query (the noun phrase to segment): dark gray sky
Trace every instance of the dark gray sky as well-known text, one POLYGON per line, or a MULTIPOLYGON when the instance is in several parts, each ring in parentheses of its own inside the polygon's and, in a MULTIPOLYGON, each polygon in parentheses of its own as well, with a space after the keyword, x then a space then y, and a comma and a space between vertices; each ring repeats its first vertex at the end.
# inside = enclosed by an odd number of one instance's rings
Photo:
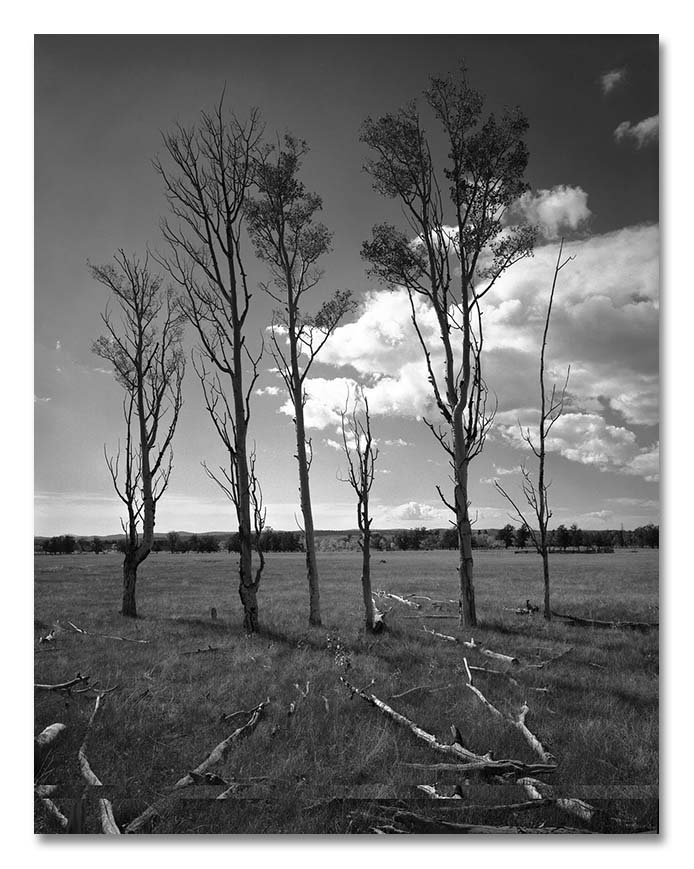
MULTIPOLYGON (((538 330, 560 232, 566 232, 576 259, 562 274, 549 351, 558 375, 571 362, 572 410, 558 434, 551 460, 556 523, 576 521, 584 527, 627 527, 657 519, 658 279, 658 40, 654 37, 253 37, 49 36, 36 38, 35 265, 35 455, 36 533, 105 533, 118 531, 118 510, 103 461, 103 442, 114 445, 120 432, 119 389, 89 348, 98 331, 107 293, 90 279, 85 262, 105 263, 119 246, 134 252, 161 245, 157 223, 167 208, 151 159, 160 151, 160 132, 178 120, 187 123, 215 102, 226 82, 227 103, 240 115, 260 106, 269 135, 289 129, 311 144, 304 181, 324 199, 323 220, 336 234, 316 303, 336 287, 349 287, 362 304, 352 323, 333 341, 310 389, 315 452, 314 493, 319 528, 354 526, 350 491, 334 478, 340 463, 330 399, 354 379, 374 388, 375 428, 383 443, 375 492, 377 525, 446 524, 433 486, 447 481, 444 460, 421 421, 421 379, 401 298, 376 286, 365 274, 359 251, 374 222, 397 218, 397 211, 373 191, 361 167, 367 155, 357 136, 364 117, 392 110, 420 94, 431 74, 451 71, 462 59, 491 112, 518 104, 530 119, 528 179, 534 192, 524 208, 548 228, 534 259, 518 265, 503 280, 488 309, 489 383, 500 399, 498 425, 473 474, 472 499, 482 527, 506 524, 506 510, 489 481, 500 475, 513 487, 519 478, 510 473, 525 456, 514 439, 513 422, 533 406, 538 330)), ((175 450, 175 468, 169 496, 160 502, 159 530, 231 529, 232 512, 204 475, 199 460, 222 461, 223 455, 210 429, 191 370, 175 450)), ((281 411, 283 397, 267 393, 257 396, 253 424, 270 525, 291 528, 298 513, 291 417, 281 411)), ((265 326, 271 306, 262 302, 252 324, 257 333, 265 326)), ((280 385, 266 371, 260 389, 280 385)), ((263 279, 263 269, 250 262, 252 280, 263 279)))

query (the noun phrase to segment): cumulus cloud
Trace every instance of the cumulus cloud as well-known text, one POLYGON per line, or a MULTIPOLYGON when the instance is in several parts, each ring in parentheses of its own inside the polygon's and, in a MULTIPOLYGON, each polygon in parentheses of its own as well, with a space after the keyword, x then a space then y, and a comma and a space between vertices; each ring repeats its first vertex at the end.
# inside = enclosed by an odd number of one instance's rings
POLYGON ((401 438, 394 439, 386 439, 382 442, 387 446, 392 446, 403 447, 412 446, 413 444, 408 442, 401 438))
POLYGON ((543 189, 524 193, 510 212, 511 219, 523 218, 530 223, 538 225, 543 236, 548 239, 556 239, 563 231, 575 230, 592 215, 587 203, 588 195, 581 187, 573 187, 565 185, 559 185, 549 189, 543 189))
POLYGON ((280 387, 276 386, 267 386, 265 387, 256 389, 254 394, 261 396, 263 395, 276 396, 281 392, 280 387))
POLYGON ((60 340, 57 340, 55 345, 55 349, 56 351, 60 351, 62 349, 62 345, 60 340))
POLYGON ((607 95, 625 81, 627 71, 626 67, 613 69, 603 74, 600 78, 600 84, 602 89, 603 95, 607 95))
MULTIPOLYGON (((608 424, 601 415, 584 413, 566 413, 557 420, 546 442, 547 452, 556 452, 568 460, 595 467, 604 472, 611 471, 641 477, 649 481, 658 481, 659 451, 657 445, 639 446, 635 433, 627 428, 608 424)), ((499 426, 499 430, 508 442, 523 449, 530 449, 521 434, 518 425, 509 424, 509 414, 505 414, 499 426)), ((535 421, 527 413, 521 414, 521 425, 531 427, 535 421)))
POLYGON ((616 142, 632 141, 638 149, 657 141, 659 137, 659 114, 656 115, 646 118, 634 124, 629 121, 624 121, 619 124, 614 132, 614 137, 616 142))
POLYGON ((446 512, 445 508, 435 507, 429 504, 414 501, 410 501, 393 508, 390 512, 391 518, 403 521, 441 521, 445 516, 446 512))

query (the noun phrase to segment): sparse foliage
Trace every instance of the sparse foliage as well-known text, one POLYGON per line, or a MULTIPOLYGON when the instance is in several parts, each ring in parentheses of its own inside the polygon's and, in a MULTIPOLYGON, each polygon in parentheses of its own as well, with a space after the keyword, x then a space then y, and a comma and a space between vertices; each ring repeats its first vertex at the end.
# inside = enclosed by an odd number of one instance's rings
POLYGON ((251 396, 263 350, 254 353, 248 348, 246 322, 252 299, 243 260, 244 212, 253 181, 262 129, 258 113, 254 110, 243 124, 235 115, 225 116, 222 99, 213 113, 202 112, 198 125, 188 129, 179 124, 162 138, 170 163, 154 162, 164 184, 172 219, 162 222, 162 230, 170 252, 160 260, 184 292, 183 311, 196 330, 199 342, 192 359, 203 390, 206 409, 228 455, 228 465, 214 470, 204 464, 205 471, 235 505, 240 545, 239 570, 239 593, 244 611, 244 627, 249 634, 259 629, 257 595, 264 562, 259 543, 265 518, 260 487, 255 472, 255 454, 248 444, 251 396), (253 571, 253 550, 259 555, 259 566, 253 571))
POLYGON ((314 218, 322 206, 321 197, 307 191, 298 176, 309 145, 287 134, 277 147, 268 147, 256 158, 255 181, 259 196, 247 201, 245 211, 250 233, 257 255, 268 267, 274 281, 262 285, 266 293, 282 307, 274 313, 271 329, 272 354, 293 406, 296 438, 296 455, 299 473, 299 488, 305 543, 307 576, 309 588, 309 624, 321 625, 319 582, 309 476, 312 454, 311 440, 306 436, 304 409, 306 398, 304 384, 317 355, 344 315, 353 306, 349 291, 339 291, 321 305, 317 313, 310 315, 303 308, 304 297, 321 281, 322 272, 318 266, 319 259, 330 250, 331 232, 314 218))
POLYGON ((120 315, 118 319, 108 306, 102 318, 107 331, 92 346, 93 353, 112 364, 115 378, 124 390, 123 409, 125 424, 125 442, 119 442, 115 456, 104 453, 115 490, 127 510, 127 518, 121 521, 124 533, 123 595, 122 614, 131 618, 137 615, 135 594, 138 568, 151 551, 153 546, 156 506, 168 485, 172 467, 171 445, 182 404, 182 384, 186 361, 182 349, 183 316, 172 289, 163 289, 161 277, 151 272, 148 258, 129 257, 121 250, 115 255, 114 264, 90 267, 93 278, 110 290, 120 315))
POLYGON ((497 119, 493 114, 481 123, 483 98, 469 86, 464 68, 458 75, 432 79, 424 98, 442 129, 449 149, 442 180, 435 170, 430 144, 414 101, 396 113, 365 121, 361 137, 375 155, 366 166, 377 192, 400 201, 407 228, 405 232, 387 224, 374 227, 372 239, 363 245, 363 255, 371 264, 373 274, 392 286, 404 286, 409 294, 413 324, 423 352, 439 421, 425 421, 450 460, 454 496, 452 504, 438 489, 443 502, 453 511, 459 540, 460 624, 477 625, 473 578, 472 535, 468 495, 469 462, 482 451, 494 414, 482 372, 483 331, 481 301, 505 270, 531 253, 536 233, 532 227, 505 225, 508 209, 528 187, 523 178, 529 156, 523 139, 529 124, 518 110, 497 119), (436 318, 440 339, 436 348, 427 341, 414 300, 423 299, 436 318), (451 226, 445 215, 452 207, 455 218, 451 226), (448 203, 444 204, 443 183, 448 183, 448 203))
POLYGON ((372 631, 375 627, 375 613, 371 587, 370 560, 372 519, 369 509, 369 499, 375 472, 375 463, 378 456, 378 449, 372 436, 368 401, 362 389, 355 395, 351 412, 349 412, 349 399, 345 408, 341 413, 341 429, 344 454, 347 460, 347 476, 342 480, 351 486, 357 497, 357 512, 358 526, 361 533, 360 547, 362 552, 362 573, 361 578, 365 615, 366 629, 372 631))
MULTIPOLYGON (((523 497, 533 513, 537 523, 536 529, 531 526, 518 504, 496 479, 495 486, 511 505, 524 526, 528 527, 531 540, 543 562, 544 608, 544 618, 551 621, 549 553, 548 524, 552 514, 549 504, 548 491, 550 484, 546 479, 546 442, 552 428, 563 412, 570 371, 569 367, 563 386, 559 391, 554 383, 548 398, 545 380, 545 360, 548 334, 555 290, 559 273, 574 257, 569 257, 562 261, 563 243, 562 238, 557 258, 544 327, 539 366, 540 407, 537 442, 529 429, 519 425, 521 436, 538 460, 538 476, 536 485, 526 465, 521 467, 523 497)), ((561 548, 566 548, 573 536, 563 525, 557 530, 561 548)))

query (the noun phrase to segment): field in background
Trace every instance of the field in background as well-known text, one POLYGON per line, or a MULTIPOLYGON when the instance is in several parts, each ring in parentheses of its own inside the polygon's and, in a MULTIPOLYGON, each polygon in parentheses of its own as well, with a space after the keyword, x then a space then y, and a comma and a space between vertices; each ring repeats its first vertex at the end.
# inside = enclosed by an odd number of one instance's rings
MULTIPOLYGON (((428 635, 421 627, 458 635, 455 605, 417 611, 389 600, 388 633, 373 638, 363 632, 358 553, 320 554, 323 628, 308 629, 306 581, 302 554, 270 554, 259 595, 262 634, 248 639, 242 634, 234 555, 152 555, 140 570, 137 622, 119 617, 121 556, 115 554, 35 557, 35 640, 56 622, 72 622, 88 631, 150 640, 144 645, 60 631, 55 647, 36 646, 36 682, 53 684, 87 672, 104 686, 118 684, 89 738, 89 757, 96 773, 111 789, 117 818, 123 825, 156 800, 245 719, 222 722, 221 715, 272 700, 256 732, 236 746, 214 772, 252 785, 231 802, 181 798, 163 808, 155 832, 346 832, 354 804, 338 802, 315 807, 335 796, 374 798, 416 794, 414 783, 434 784, 436 776, 421 775, 416 781, 404 763, 445 761, 344 688, 340 674, 359 687, 375 680, 371 691, 445 742, 454 723, 468 748, 531 762, 537 760, 515 729, 494 719, 465 685, 464 653, 470 664, 491 666, 479 653, 428 635), (390 696, 424 684, 438 689, 391 700, 390 696), (224 647, 216 652, 186 654, 210 645, 224 647)), ((500 709, 516 713, 525 699, 530 707, 527 724, 557 758, 559 768, 548 778, 564 795, 580 797, 654 828, 658 820, 658 634, 576 627, 511 612, 527 600, 541 604, 540 560, 534 555, 482 551, 475 553, 477 606, 482 626, 473 635, 494 650, 518 657, 522 666, 569 652, 541 669, 522 670, 520 690, 503 677, 477 673, 476 684, 500 709)), ((613 554, 553 555, 553 605, 558 611, 613 620, 658 621, 658 551, 618 551, 613 554)), ((455 552, 374 552, 373 587, 403 594, 418 593, 438 598, 456 598, 455 552)), ((93 707, 93 696, 36 692, 36 733, 55 720, 68 725, 68 736, 47 761, 39 780, 80 789, 77 752, 93 707)), ((471 803, 519 802, 527 798, 519 786, 482 786, 470 783, 471 803)), ((532 827, 543 822, 577 825, 536 810, 503 821, 532 827)), ((37 802, 36 830, 55 830, 37 802)), ((455 820, 476 820, 460 801, 455 820)), ((89 805, 88 829, 99 831, 95 808, 89 805)), ((442 791, 457 780, 439 778, 442 791)), ((423 808, 431 815, 438 805, 429 801, 423 808)))

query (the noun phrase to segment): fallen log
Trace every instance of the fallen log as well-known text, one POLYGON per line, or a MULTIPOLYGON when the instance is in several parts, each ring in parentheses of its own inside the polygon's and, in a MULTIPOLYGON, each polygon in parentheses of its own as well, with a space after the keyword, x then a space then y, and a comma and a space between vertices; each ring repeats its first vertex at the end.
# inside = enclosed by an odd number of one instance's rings
POLYGON ((552 610, 552 615, 556 617, 568 620, 575 624, 579 625, 602 628, 627 629, 646 631, 652 629, 659 628, 659 623, 653 623, 630 621, 607 621, 576 616, 569 614, 562 614, 552 610))
POLYGON ((66 725, 62 723, 54 723, 45 728, 34 740, 34 746, 35 760, 41 758, 47 750, 53 747, 64 735, 67 729, 66 725))
POLYGON ((648 832, 648 828, 639 828, 634 822, 627 822, 609 815, 603 810, 581 799, 573 798, 557 797, 553 788, 545 783, 529 777, 518 778, 518 784, 522 786, 532 800, 545 800, 552 803, 565 812, 596 828, 601 832, 616 832, 625 833, 648 832))
POLYGON ((431 629, 428 629, 424 624, 421 629, 429 634, 444 640, 455 643, 458 643, 459 641, 455 636, 442 634, 431 629))
POLYGON ((444 690, 453 686, 449 685, 435 686, 424 685, 411 688, 397 694, 390 695, 390 699, 401 699, 411 694, 418 692, 432 692, 444 690))
MULTIPOLYGON (((262 702, 255 707, 248 722, 235 730, 231 735, 217 745, 210 753, 192 772, 198 775, 202 775, 212 766, 222 761, 235 742, 252 732, 262 716, 264 708, 269 702, 269 697, 266 701, 262 702)), ((175 784, 175 788, 185 787, 195 782, 193 778, 189 772, 175 784)))
POLYGON ((65 691, 69 692, 76 685, 89 682, 89 676, 82 676, 79 672, 75 678, 64 683, 52 684, 34 684, 34 690, 57 691, 65 691))
MULTIPOLYGON (((86 747, 89 734, 100 708, 102 696, 97 694, 95 706, 87 726, 82 744, 78 752, 78 759, 83 778, 89 786, 102 788, 103 784, 93 771, 89 763, 86 753, 86 747)), ((116 823, 111 802, 104 798, 99 798, 97 802, 103 833, 113 835, 119 835, 121 831, 116 823)))
POLYGON ((516 718, 509 715, 505 715, 496 708, 473 683, 471 673, 466 658, 463 659, 468 679, 467 686, 494 716, 503 720, 507 720, 519 731, 535 753, 539 756, 542 762, 548 764, 555 762, 555 758, 547 751, 537 737, 530 731, 525 723, 529 708, 525 702, 516 718))
POLYGON ((421 605, 413 601, 399 595, 383 590, 377 590, 375 593, 376 596, 389 598, 409 607, 416 609, 421 609, 421 605))
MULTIPOLYGON (((472 834, 569 834, 573 833, 582 834, 589 831, 574 828, 558 827, 528 827, 496 825, 456 823, 427 817, 413 812, 397 809, 382 818, 382 822, 387 825, 398 824, 409 832, 417 833, 472 834)), ((389 831, 379 823, 376 828, 383 832, 389 831)), ((366 819, 369 815, 362 815, 361 819, 366 819)), ((385 806, 379 810, 384 811, 385 806)))
MULTIPOLYGON (((342 675, 339 680, 351 691, 352 695, 358 695, 369 704, 374 706, 393 721, 408 730, 418 739, 437 752, 458 758, 465 764, 476 763, 479 770, 483 766, 488 771, 504 772, 518 774, 532 766, 516 760, 494 760, 490 752, 480 756, 463 745, 460 733, 456 727, 452 727, 454 741, 450 744, 441 743, 431 734, 421 728, 405 716, 396 711, 373 694, 368 694, 363 690, 351 685, 342 675)), ((556 768, 556 764, 544 764, 541 771, 548 771, 556 768)))
POLYGON ((110 635, 88 631, 79 627, 70 621, 68 621, 68 625, 77 633, 88 636, 111 639, 120 641, 144 644, 150 644, 149 640, 129 638, 118 635, 110 635))
MULTIPOLYGON (((264 709, 270 702, 269 698, 249 711, 251 716, 246 724, 238 728, 228 737, 216 746, 205 759, 193 770, 189 772, 175 783, 171 789, 172 793, 202 781, 206 784, 210 783, 208 768, 223 760, 233 744, 251 732, 260 720, 264 709)), ((152 805, 126 826, 124 833, 129 834, 136 833, 159 815, 159 809, 156 805, 152 805)), ((230 784, 219 777, 214 777, 225 785, 230 784)), ((229 787, 234 788, 233 784, 229 787)))
MULTIPOLYGON (((535 810, 553 804, 553 799, 537 799, 533 798, 527 801, 514 803, 493 805, 481 804, 472 805, 467 803, 460 807, 467 812, 502 813, 509 813, 530 810, 535 810)), ((458 801, 463 798, 460 787, 456 786, 454 793, 450 795, 440 794, 434 785, 417 785, 418 790, 435 800, 458 801)))
POLYGON ((518 658, 489 650, 483 643, 477 643, 472 637, 470 641, 463 641, 463 645, 469 648, 477 650, 480 654, 511 665, 519 665, 520 663, 518 658))
POLYGON ((53 820, 57 822, 61 829, 67 830, 69 822, 67 817, 61 812, 56 804, 49 797, 40 797, 41 802, 53 820))

